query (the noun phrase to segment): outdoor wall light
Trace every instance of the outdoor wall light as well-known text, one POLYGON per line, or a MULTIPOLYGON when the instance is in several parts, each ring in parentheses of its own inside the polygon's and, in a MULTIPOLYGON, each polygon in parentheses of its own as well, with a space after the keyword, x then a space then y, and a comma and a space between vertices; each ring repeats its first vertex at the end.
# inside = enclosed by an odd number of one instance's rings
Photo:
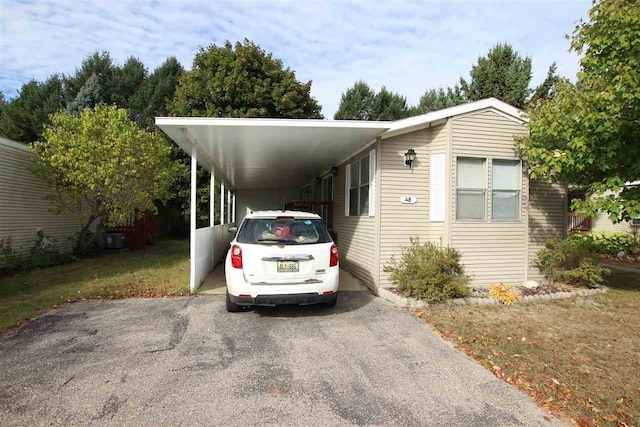
POLYGON ((321 183, 321 179, 320 177, 316 177, 315 182, 316 184, 320 184, 321 183))
POLYGON ((412 168, 412 165, 416 158, 416 153, 413 149, 409 149, 404 155, 404 165, 409 167, 412 168))
POLYGON ((338 174, 338 168, 335 166, 334 165, 331 169, 331 173, 335 178, 338 174))

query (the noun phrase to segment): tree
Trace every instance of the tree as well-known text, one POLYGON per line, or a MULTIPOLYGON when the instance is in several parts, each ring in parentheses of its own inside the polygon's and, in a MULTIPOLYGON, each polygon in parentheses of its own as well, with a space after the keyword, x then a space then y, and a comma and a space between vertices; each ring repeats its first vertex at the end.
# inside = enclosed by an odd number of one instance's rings
POLYGON ((184 70, 175 57, 170 57, 150 74, 141 87, 132 99, 130 104, 130 108, 137 122, 143 126, 149 128, 155 127, 154 118, 158 116, 167 116, 169 112, 168 106, 174 95, 179 77, 184 70))
POLYGON ((81 88, 74 100, 67 105, 67 112, 70 114, 78 114, 86 108, 92 108, 104 102, 104 90, 97 76, 93 73, 81 88))
POLYGON ((383 86, 379 92, 375 95, 371 109, 372 120, 389 121, 397 120, 407 117, 409 114, 409 108, 405 97, 389 91, 383 86))
POLYGON ((32 142, 40 139, 44 125, 48 120, 48 115, 65 107, 64 93, 62 80, 59 75, 53 75, 42 83, 32 80, 21 87, 17 96, 4 106, 3 113, 0 118, 0 135, 22 142, 32 142))
POLYGON ((129 111, 112 106, 99 105, 92 109, 84 109, 77 117, 61 111, 52 115, 51 124, 46 126, 43 135, 45 141, 33 144, 37 157, 32 169, 34 174, 46 181, 51 191, 49 197, 56 213, 68 212, 76 215, 83 223, 76 244, 76 253, 82 256, 101 233, 90 233, 90 227, 97 221, 99 229, 103 224, 114 225, 123 222, 136 212, 148 210, 155 212, 154 200, 166 200, 170 195, 170 186, 174 178, 175 166, 169 158, 169 149, 157 132, 146 132, 129 119, 129 111))
POLYGON ((595 2, 589 13, 589 21, 580 20, 571 38, 571 49, 581 55, 581 66, 575 85, 565 79, 559 82, 548 99, 534 104, 530 110, 530 136, 519 141, 524 158, 529 162, 532 177, 548 177, 557 182, 567 182, 583 186, 586 191, 586 201, 574 201, 574 209, 593 215, 600 211, 607 212, 614 223, 640 216, 640 185, 627 185, 640 179, 640 93, 638 86, 640 79, 640 3, 623 0, 603 0, 595 2))
POLYGON ((557 73, 557 66, 556 62, 552 62, 554 63, 549 67, 545 80, 534 90, 530 103, 534 103, 538 101, 543 99, 547 99, 551 94, 554 89, 561 79, 561 78, 557 73))
POLYGON ((456 84, 453 88, 447 88, 446 93, 443 88, 427 90, 420 100, 419 104, 416 109, 416 114, 422 114, 447 108, 462 104, 466 102, 461 92, 460 86, 456 84))
POLYGON ((339 107, 334 116, 335 120, 373 120, 372 115, 372 110, 375 97, 375 92, 370 88, 368 84, 361 80, 359 80, 341 96, 341 101, 339 107))
POLYGON ((529 93, 529 85, 531 78, 531 57, 522 57, 507 43, 498 43, 491 49, 486 57, 479 57, 477 64, 472 66, 470 83, 463 78, 460 79, 461 90, 467 100, 472 101, 493 97, 519 108, 525 108, 529 93))
POLYGON ((65 76, 64 81, 65 98, 67 103, 71 103, 77 96, 80 90, 90 78, 95 74, 101 87, 104 88, 104 102, 110 104, 116 101, 111 96, 111 92, 109 87, 116 67, 113 62, 110 55, 107 51, 100 52, 96 51, 85 58, 82 62, 81 67, 77 69, 73 75, 65 76))
POLYGON ((243 43, 231 44, 228 40, 222 48, 214 45, 202 49, 196 54, 191 71, 185 72, 180 76, 174 98, 169 109, 172 114, 178 116, 240 117, 300 118, 321 118, 321 108, 317 101, 310 95, 311 81, 304 83, 298 81, 293 70, 284 67, 282 61, 274 57, 246 38, 243 43))
POLYGON ((109 83, 110 101, 122 108, 130 109, 132 100, 135 98, 138 92, 146 82, 148 73, 146 68, 140 60, 134 57, 129 57, 121 67, 115 67, 113 71, 111 80, 109 83))

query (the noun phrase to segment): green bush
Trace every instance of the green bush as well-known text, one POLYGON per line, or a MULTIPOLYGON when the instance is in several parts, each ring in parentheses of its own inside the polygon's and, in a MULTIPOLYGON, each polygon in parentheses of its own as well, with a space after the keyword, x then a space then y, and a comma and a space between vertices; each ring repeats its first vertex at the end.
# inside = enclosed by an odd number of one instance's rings
POLYGON ((569 236, 570 241, 578 242, 584 244, 590 252, 601 254, 616 254, 623 250, 627 254, 631 253, 638 248, 638 243, 633 233, 615 232, 591 232, 587 233, 576 233, 569 236))
POLYGON ((551 240, 547 242, 546 247, 537 252, 537 259, 547 279, 553 282, 561 282, 576 285, 592 287, 600 287, 604 282, 604 276, 609 274, 609 270, 599 266, 599 259, 592 254, 589 244, 583 241, 566 239, 568 240, 551 240))
POLYGON ((55 239, 46 236, 42 230, 39 230, 35 241, 29 252, 24 255, 16 252, 12 247, 13 242, 11 237, 0 240, 0 267, 10 270, 26 270, 51 266, 69 262, 74 258, 69 255, 63 254, 59 252, 55 239))
POLYGON ((398 261, 394 256, 384 268, 384 272, 390 273, 390 278, 404 295, 420 299, 430 303, 442 302, 448 299, 469 296, 468 284, 471 279, 464 274, 464 268, 460 262, 461 254, 456 249, 433 243, 420 244, 419 238, 411 238, 410 246, 402 249, 402 255, 398 261))

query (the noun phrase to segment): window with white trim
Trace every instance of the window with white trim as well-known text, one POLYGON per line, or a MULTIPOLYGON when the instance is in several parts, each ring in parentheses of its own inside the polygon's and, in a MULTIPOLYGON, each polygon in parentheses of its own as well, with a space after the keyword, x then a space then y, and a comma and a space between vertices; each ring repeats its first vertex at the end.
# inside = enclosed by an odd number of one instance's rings
POLYGON ((516 160, 509 160, 493 159, 492 164, 491 199, 492 203, 492 220, 497 221, 515 221, 519 220, 520 208, 520 190, 521 184, 520 175, 520 161, 516 160))
POLYGON ((486 216, 486 201, 487 183, 485 171, 486 171, 486 159, 480 158, 471 158, 457 157, 456 182, 456 219, 461 220, 485 220, 486 216))
POLYGON ((346 166, 345 199, 345 216, 373 216, 375 209, 374 201, 375 193, 375 151, 372 151, 357 161, 346 166))

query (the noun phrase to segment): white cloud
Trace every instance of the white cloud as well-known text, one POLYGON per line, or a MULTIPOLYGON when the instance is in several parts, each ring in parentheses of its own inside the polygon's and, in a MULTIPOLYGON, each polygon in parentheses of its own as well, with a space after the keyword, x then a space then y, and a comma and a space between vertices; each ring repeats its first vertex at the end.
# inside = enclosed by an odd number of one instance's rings
POLYGON ((362 78, 376 88, 384 86, 407 96, 411 103, 416 103, 426 88, 453 85, 462 76, 467 76, 472 64, 498 41, 509 41, 519 52, 533 57, 533 83, 543 80, 549 65, 556 60, 560 74, 573 78, 577 70, 577 56, 567 52, 569 46, 563 35, 572 30, 576 20, 587 14, 590 0, 544 2, 500 1, 474 2, 364 2, 235 1, 195 2, 141 0, 68 2, 55 0, 21 1, 0 0, 0 89, 12 97, 22 84, 33 78, 41 80, 53 73, 72 73, 86 55, 96 50, 109 50, 116 60, 122 62, 129 56, 138 56, 151 70, 173 54, 188 68, 198 47, 246 38, 253 40, 295 70, 300 81, 313 80, 312 93, 321 102, 326 117, 332 117, 338 105, 341 93, 356 80, 362 78))

